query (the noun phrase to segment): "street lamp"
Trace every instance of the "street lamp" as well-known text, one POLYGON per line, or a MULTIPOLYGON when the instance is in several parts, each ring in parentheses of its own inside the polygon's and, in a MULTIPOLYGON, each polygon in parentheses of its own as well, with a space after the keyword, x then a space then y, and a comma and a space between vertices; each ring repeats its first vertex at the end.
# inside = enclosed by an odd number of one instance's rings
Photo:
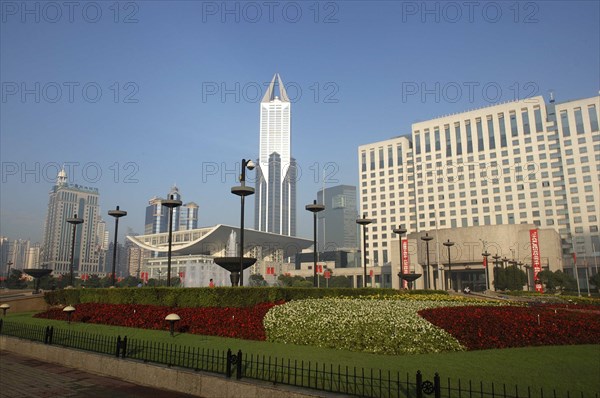
POLYGON ((494 259, 494 291, 497 291, 497 272, 499 265, 499 259, 502 257, 497 254, 491 257, 494 259))
MULTIPOLYGON (((519 261, 517 265, 518 265, 519 269, 519 271, 522 271, 522 268, 524 264, 522 261, 519 261)), ((526 285, 528 291, 529 290, 528 281, 528 274, 526 270, 527 283, 526 281, 526 285)))
POLYGON ((76 213, 73 218, 67 218, 67 222, 73 225, 72 241, 71 248, 70 271, 70 286, 73 286, 74 260, 75 243, 76 231, 77 225, 82 223, 85 221, 82 219, 77 217, 76 213))
POLYGON ((304 206, 307 210, 313 213, 313 220, 314 240, 313 263, 314 263, 313 268, 313 277, 314 275, 313 283, 313 287, 317 287, 317 281, 318 283, 317 274, 317 213, 323 211, 326 206, 319 204, 318 205, 315 199, 312 204, 304 206))
MULTIPOLYGON (((425 241, 426 245, 426 265, 424 274, 425 274, 424 284, 425 289, 429 289, 429 267, 430 263, 429 252, 429 243, 433 238, 426 233, 425 236, 421 236, 421 240, 425 241)), ((434 278, 434 289, 436 289, 436 282, 434 278)))
POLYGON ((484 258, 484 269, 486 280, 486 290, 488 290, 490 289, 490 285, 488 267, 488 258, 491 254, 485 250, 482 254, 482 255, 484 258))
POLYGON ((116 268, 117 250, 117 242, 118 228, 119 218, 127 215, 127 212, 119 209, 117 205, 115 210, 109 210, 107 214, 115 218, 115 232, 113 250, 112 278, 112 286, 115 286, 115 272, 116 268))
POLYGON ((69 305, 62 310, 67 314, 68 324, 72 323, 71 322, 71 319, 72 313, 76 310, 75 307, 69 305))
POLYGON ((443 245, 447 247, 448 255, 448 272, 450 284, 450 290, 454 291, 453 286, 453 282, 451 272, 451 254, 450 249, 454 244, 454 242, 451 242, 448 238, 447 242, 443 242, 443 245))
POLYGON ((174 336, 175 323, 181 320, 180 315, 173 313, 166 315, 165 320, 168 321, 170 324, 170 333, 171 337, 175 337, 174 336))
POLYGON ((356 223, 362 226, 363 232, 363 267, 364 271, 363 278, 363 287, 367 287, 367 267, 366 244, 366 227, 374 221, 366 218, 366 213, 364 213, 362 218, 360 218, 356 219, 356 223))
POLYGON ((167 273, 167 286, 170 287, 171 285, 171 265, 172 243, 172 235, 173 225, 172 227, 173 219, 173 209, 182 205, 182 201, 174 199, 174 195, 170 195, 170 199, 164 200, 161 201, 162 206, 169 208, 169 221, 168 244, 168 250, 167 273))
POLYGON ((155 272, 157 272, 159 277, 158 282, 159 287, 161 284, 161 279, 162 271, 163 270, 159 269, 155 272))
POLYGON ((400 265, 400 269, 398 274, 399 278, 399 290, 402 286, 402 275, 404 274, 403 269, 403 262, 402 241, 402 236, 408 231, 400 225, 398 228, 393 229, 393 232, 398 235, 399 239, 399 249, 400 265))
POLYGON ((10 305, 6 303, 0 305, 0 308, 3 312, 3 317, 7 316, 6 315, 7 310, 10 308, 10 305))
POLYGON ((236 195, 240 196, 241 200, 241 210, 240 233, 240 243, 239 247, 240 267, 239 285, 243 287, 243 281, 244 261, 243 257, 244 253, 244 217, 245 197, 254 194, 255 190, 251 187, 245 186, 246 169, 253 170, 255 166, 251 159, 242 159, 241 166, 241 174, 239 179, 241 186, 236 186, 231 188, 231 192, 236 195))

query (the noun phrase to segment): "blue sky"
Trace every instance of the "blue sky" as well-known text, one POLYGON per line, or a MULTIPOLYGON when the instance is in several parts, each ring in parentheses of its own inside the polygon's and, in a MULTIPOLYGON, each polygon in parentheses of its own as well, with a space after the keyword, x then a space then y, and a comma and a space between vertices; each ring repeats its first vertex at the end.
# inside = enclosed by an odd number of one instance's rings
MULTIPOLYGON (((600 3, 595 1, 479 2, 345 1, 250 2, 192 1, 73 2, 71 7, 61 2, 17 2, 1 0, 0 5, 0 79, 3 87, 0 102, 0 155, 3 169, 0 190, 0 235, 41 241, 48 197, 59 164, 68 164, 71 182, 99 188, 102 215, 113 229, 106 212, 118 205, 129 213, 121 222, 121 230, 143 231, 145 205, 152 196, 164 196, 175 182, 185 201, 194 201, 200 205, 200 225, 239 224, 239 200, 229 192, 236 182, 233 170, 242 158, 258 156, 259 100, 274 72, 280 73, 292 99, 292 153, 302 169, 298 185, 298 234, 311 235, 312 216, 303 210, 323 184, 320 177, 326 170, 325 186, 358 183, 357 146, 409 133, 412 122, 533 95, 547 96, 552 89, 558 101, 597 95, 600 85, 600 3)), ((249 200, 247 225, 253 226, 253 200, 249 200)))

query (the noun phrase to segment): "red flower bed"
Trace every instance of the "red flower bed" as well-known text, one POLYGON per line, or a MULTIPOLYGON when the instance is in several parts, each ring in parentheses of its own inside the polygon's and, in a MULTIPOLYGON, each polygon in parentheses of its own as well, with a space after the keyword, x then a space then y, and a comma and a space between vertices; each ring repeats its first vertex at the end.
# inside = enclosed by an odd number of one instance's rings
MULTIPOLYGON (((72 313, 71 321, 150 329, 169 330, 169 323, 163 319, 170 313, 177 313, 182 319, 176 323, 176 330, 180 332, 255 340, 266 340, 265 331, 263 325, 263 319, 268 310, 278 303, 262 303, 253 307, 241 308, 173 308, 164 306, 109 304, 85 303, 76 305, 76 311, 72 313)), ((60 309, 54 309, 38 314, 34 317, 61 320, 67 320, 67 315, 60 309)))
POLYGON ((592 306, 572 306, 568 308, 564 308, 553 305, 542 305, 533 307, 520 307, 504 306, 500 307, 474 306, 438 308, 421 310, 419 314, 429 322, 447 331, 469 349, 485 349, 530 346, 551 345, 596 344, 600 343, 600 309, 592 306))

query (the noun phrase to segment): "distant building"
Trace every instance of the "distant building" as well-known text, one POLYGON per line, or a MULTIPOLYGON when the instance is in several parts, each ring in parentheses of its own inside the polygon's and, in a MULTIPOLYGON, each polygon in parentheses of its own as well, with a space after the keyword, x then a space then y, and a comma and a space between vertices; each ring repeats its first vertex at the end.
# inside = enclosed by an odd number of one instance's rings
POLYGON ((57 181, 50 192, 47 215, 45 225, 41 264, 53 269, 55 274, 69 274, 70 268, 71 248, 73 225, 67 223, 67 219, 76 215, 85 221, 81 224, 77 225, 75 242, 74 261, 74 274, 77 275, 99 273, 99 254, 97 248, 97 239, 98 223, 100 219, 99 212, 99 193, 97 188, 86 187, 76 184, 69 184, 64 169, 59 172, 57 181))
POLYGON ((275 74, 260 104, 260 137, 259 156, 256 169, 255 213, 255 230, 290 236, 296 236, 296 191, 297 169, 295 160, 291 155, 291 103, 279 75, 275 74), (279 90, 279 96, 275 95, 276 85, 279 90))
MULTIPOLYGON (((145 223, 144 234, 153 234, 157 233, 168 232, 169 218, 169 209, 161 205, 164 198, 154 197, 149 200, 149 204, 146 208, 145 223)), ((198 212, 199 206, 193 202, 189 202, 173 209, 173 231, 197 229, 198 224, 198 212)), ((181 200, 181 195, 177 186, 173 186, 166 198, 177 200, 181 200)))
POLYGON ((336 250, 341 248, 350 249, 358 248, 356 217, 357 219, 357 208, 356 187, 348 185, 340 185, 318 191, 317 196, 317 202, 325 205, 325 209, 321 212, 317 213, 318 220, 319 252, 336 250))

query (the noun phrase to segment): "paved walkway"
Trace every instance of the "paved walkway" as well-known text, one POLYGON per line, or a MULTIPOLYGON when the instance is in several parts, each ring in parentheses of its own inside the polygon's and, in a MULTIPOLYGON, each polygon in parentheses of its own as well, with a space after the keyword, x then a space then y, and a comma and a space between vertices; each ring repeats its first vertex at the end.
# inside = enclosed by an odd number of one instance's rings
POLYGON ((0 351, 0 398, 40 398, 63 397, 82 397, 99 398, 103 397, 122 398, 190 398, 194 396, 169 391, 140 386, 121 380, 88 373, 82 371, 21 356, 5 351, 0 351))

